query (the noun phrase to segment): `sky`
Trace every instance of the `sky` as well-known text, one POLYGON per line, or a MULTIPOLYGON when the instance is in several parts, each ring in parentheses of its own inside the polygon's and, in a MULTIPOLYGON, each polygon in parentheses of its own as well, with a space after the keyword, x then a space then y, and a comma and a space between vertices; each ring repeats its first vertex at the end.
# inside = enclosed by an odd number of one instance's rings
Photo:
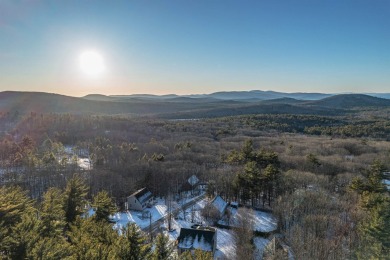
POLYGON ((284 92, 360 93, 377 92, 390 92, 390 1, 386 0, 223 0, 123 0, 100 1, 84 0, 0 0, 0 90, 33 91, 56 93, 73 96, 83 96, 89 94, 121 95, 136 94, 196 94, 226 91, 268 90, 284 92), (80 55, 91 50, 98 54, 104 63, 104 70, 94 75, 87 74, 80 66, 80 55))

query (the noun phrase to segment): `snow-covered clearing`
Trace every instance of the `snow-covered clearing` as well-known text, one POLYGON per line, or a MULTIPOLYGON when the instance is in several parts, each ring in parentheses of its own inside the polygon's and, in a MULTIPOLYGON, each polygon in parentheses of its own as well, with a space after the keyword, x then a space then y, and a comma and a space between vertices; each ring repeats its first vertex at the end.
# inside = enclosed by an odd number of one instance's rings
MULTIPOLYGON (((124 212, 117 212, 111 216, 111 220, 115 222, 114 227, 115 229, 120 230, 124 227, 130 222, 136 223, 141 229, 147 228, 150 224, 155 222, 166 216, 168 212, 168 208, 165 200, 160 198, 160 199, 155 200, 155 205, 150 208, 146 208, 143 212, 137 211, 132 210, 124 212)), ((183 205, 199 198, 203 193, 198 196, 187 197, 177 201, 172 202, 172 211, 178 210, 183 205)), ((203 208, 206 202, 202 200, 193 205, 195 210, 201 207, 203 208)), ((185 210, 188 214, 189 209, 185 210)), ((197 214, 197 219, 199 219, 197 214)))
POLYGON ((88 151, 84 149, 80 149, 79 152, 79 154, 76 153, 73 146, 64 146, 64 150, 68 158, 69 164, 72 160, 72 157, 75 156, 77 157, 77 166, 84 170, 91 170, 92 168, 92 163, 90 159, 89 158, 88 159, 89 155, 88 151))
POLYGON ((256 231, 265 232, 269 232, 273 231, 277 229, 277 221, 275 217, 270 213, 265 212, 255 210, 257 211, 253 211, 254 213, 254 230, 256 231))
POLYGON ((151 208, 146 209, 149 213, 143 215, 142 212, 137 211, 133 211, 119 212, 114 214, 111 218, 115 223, 113 228, 120 230, 123 228, 130 222, 136 223, 141 229, 148 227, 150 223, 153 223, 158 220, 165 216, 167 212, 167 206, 163 204, 157 204, 151 208), (150 214, 149 216, 147 215, 150 214))
POLYGON ((254 244, 256 249, 255 250, 255 259, 262 259, 263 253, 266 246, 270 241, 270 240, 265 238, 259 237, 255 237, 254 240, 254 244))
MULTIPOLYGON (((253 219, 254 227, 253 227, 255 231, 266 232, 271 232, 277 229, 277 221, 275 217, 270 213, 262 211, 256 210, 250 210, 252 219, 253 219)), ((239 218, 240 218, 240 211, 235 208, 229 207, 228 209, 231 213, 231 217, 229 221, 225 218, 217 222, 219 223, 219 224, 227 226, 233 226, 231 227, 237 226, 239 218)))
POLYGON ((235 247, 234 235, 232 230, 222 229, 218 229, 217 232, 217 250, 215 254, 214 259, 235 259, 236 245, 235 247))

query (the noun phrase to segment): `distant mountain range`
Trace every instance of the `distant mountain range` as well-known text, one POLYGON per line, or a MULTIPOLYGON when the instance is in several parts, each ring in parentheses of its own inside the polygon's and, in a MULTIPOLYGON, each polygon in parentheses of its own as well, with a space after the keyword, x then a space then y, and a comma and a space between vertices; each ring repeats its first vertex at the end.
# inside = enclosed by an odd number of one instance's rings
POLYGON ((19 115, 32 112, 43 113, 104 114, 112 115, 121 114, 136 116, 154 116, 166 118, 197 118, 266 113, 300 114, 333 115, 338 115, 351 112, 351 109, 383 108, 390 107, 390 94, 333 94, 311 93, 286 93, 255 90, 257 91, 223 92, 201 95, 166 95, 162 96, 152 95, 137 95, 109 96, 93 94, 80 98, 40 92, 20 92, 10 91, 0 92, 0 112, 18 111, 19 115))
MULTIPOLYGON (((88 95, 83 98, 91 100, 112 101, 125 101, 131 99, 154 99, 173 100, 177 98, 192 98, 209 100, 213 99, 226 100, 251 101, 268 100, 274 99, 289 98, 300 100, 318 100, 329 97, 341 94, 308 93, 289 93, 270 91, 253 90, 251 91, 233 91, 217 92, 209 94, 178 95, 173 94, 165 95, 138 94, 132 95, 117 95, 107 96, 103 95, 95 94, 88 95)), ((363 94, 375 97, 381 98, 390 99, 390 93, 363 93, 363 94)))

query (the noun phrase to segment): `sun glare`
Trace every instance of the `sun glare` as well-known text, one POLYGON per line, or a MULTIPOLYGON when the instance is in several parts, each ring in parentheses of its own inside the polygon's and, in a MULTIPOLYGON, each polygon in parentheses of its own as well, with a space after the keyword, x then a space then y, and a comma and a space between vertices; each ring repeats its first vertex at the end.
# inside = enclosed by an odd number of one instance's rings
POLYGON ((96 76, 101 75, 101 74, 105 69, 104 61, 103 58, 100 53, 97 52, 92 50, 87 50, 89 51, 85 51, 80 55, 79 60, 80 67, 83 73, 89 76, 96 76))

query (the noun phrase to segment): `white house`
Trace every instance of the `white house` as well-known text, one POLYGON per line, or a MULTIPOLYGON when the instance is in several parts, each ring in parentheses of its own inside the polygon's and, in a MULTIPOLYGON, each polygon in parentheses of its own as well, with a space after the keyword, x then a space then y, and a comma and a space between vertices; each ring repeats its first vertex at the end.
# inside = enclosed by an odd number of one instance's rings
POLYGON ((143 188, 135 192, 128 197, 127 198, 127 206, 128 210, 136 210, 141 211, 145 209, 147 207, 151 205, 153 199, 153 195, 147 188, 143 188))

